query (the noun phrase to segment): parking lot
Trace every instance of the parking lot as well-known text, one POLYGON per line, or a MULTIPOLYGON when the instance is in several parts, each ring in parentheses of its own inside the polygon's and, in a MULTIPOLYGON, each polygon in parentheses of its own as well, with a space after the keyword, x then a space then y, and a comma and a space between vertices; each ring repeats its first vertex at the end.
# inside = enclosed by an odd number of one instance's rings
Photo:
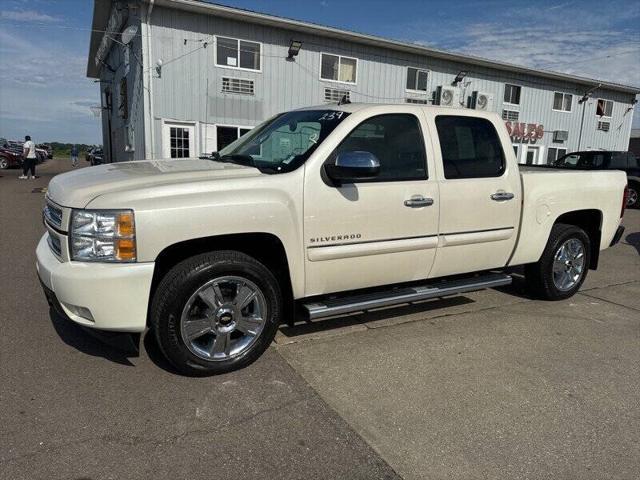
POLYGON ((83 331, 50 313, 35 272, 35 247, 44 230, 40 219, 45 187, 53 174, 69 169, 70 161, 53 159, 39 167, 38 180, 17 181, 18 170, 0 171, 0 268, 2 332, 0 350, 1 414, 0 471, 10 479, 260 478, 431 479, 570 479, 637 478, 640 464, 640 210, 625 213, 626 232, 620 244, 602 253, 599 271, 591 272, 580 294, 567 301, 552 303, 529 299, 518 281, 510 287, 281 329, 272 348, 251 367, 220 377, 190 378, 178 376, 164 363, 150 337, 144 337, 140 357, 129 357, 98 342, 83 331))

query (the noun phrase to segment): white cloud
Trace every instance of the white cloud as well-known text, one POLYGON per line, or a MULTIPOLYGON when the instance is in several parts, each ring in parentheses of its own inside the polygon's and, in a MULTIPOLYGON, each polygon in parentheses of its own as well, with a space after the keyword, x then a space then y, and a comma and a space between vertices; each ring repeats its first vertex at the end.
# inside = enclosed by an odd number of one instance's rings
POLYGON ((62 21, 62 18, 53 16, 32 10, 4 10, 0 12, 0 19, 5 20, 10 20, 20 22, 29 22, 52 23, 56 23, 62 21))

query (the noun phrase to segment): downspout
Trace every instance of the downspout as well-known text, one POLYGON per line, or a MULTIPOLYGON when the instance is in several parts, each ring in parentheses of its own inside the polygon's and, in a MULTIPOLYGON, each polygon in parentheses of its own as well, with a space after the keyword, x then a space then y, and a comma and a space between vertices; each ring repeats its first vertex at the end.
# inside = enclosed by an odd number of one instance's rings
POLYGON ((581 143, 583 130, 584 118, 585 114, 586 104, 588 102, 588 98, 582 102, 583 109, 582 110, 582 116, 581 120, 579 133, 578 144, 576 151, 580 151, 581 149, 581 143))
POLYGON ((146 56, 147 61, 145 62, 147 70, 147 85, 146 89, 147 93, 148 103, 146 110, 148 118, 147 124, 148 128, 146 137, 149 142, 147 150, 147 158, 155 159, 155 132, 154 117, 153 88, 153 74, 152 61, 151 38, 151 14, 153 10, 155 0, 149 0, 145 17, 144 29, 143 34, 146 40, 146 56))

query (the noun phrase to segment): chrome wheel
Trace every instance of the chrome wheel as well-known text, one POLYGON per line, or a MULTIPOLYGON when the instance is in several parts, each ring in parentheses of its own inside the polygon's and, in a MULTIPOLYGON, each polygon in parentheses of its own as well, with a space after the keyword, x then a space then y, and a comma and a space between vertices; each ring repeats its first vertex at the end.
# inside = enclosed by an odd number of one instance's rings
POLYGON ((627 207, 631 207, 631 206, 635 205, 638 200, 638 191, 634 188, 628 188, 627 207))
POLYGON ((576 238, 570 238, 561 245, 554 256, 553 271, 553 278, 554 284, 560 291, 567 291, 573 288, 580 280, 584 271, 585 253, 585 248, 583 242, 576 238))
POLYGON ((260 335, 264 327, 267 313, 267 303, 264 295, 258 286, 246 278, 234 276, 223 276, 208 282, 197 290, 189 299, 182 312, 180 326, 183 341, 192 353, 202 359, 210 361, 222 361, 238 356, 250 348, 260 335))
POLYGON ((0 169, 7 169, 8 167, 8 163, 6 159, 2 158, 0 158, 0 169))

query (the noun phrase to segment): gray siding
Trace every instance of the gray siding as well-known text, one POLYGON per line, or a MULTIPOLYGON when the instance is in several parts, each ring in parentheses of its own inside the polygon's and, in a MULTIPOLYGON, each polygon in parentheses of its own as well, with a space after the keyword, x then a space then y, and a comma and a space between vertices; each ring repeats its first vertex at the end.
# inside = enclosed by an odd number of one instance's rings
MULTIPOLYGON (((112 73, 104 67, 101 72, 101 93, 108 89, 112 91, 112 110, 103 110, 102 120, 103 126, 103 143, 105 155, 105 159, 112 158, 113 162, 144 159, 146 157, 144 137, 144 92, 142 78, 143 66, 141 38, 138 34, 129 45, 129 70, 127 74, 127 89, 128 115, 126 119, 119 115, 118 108, 119 99, 117 94, 121 80, 125 74, 125 61, 124 46, 114 42, 105 61, 116 71, 112 73), (133 136, 133 150, 127 148, 129 131, 133 136), (111 132, 109 132, 108 125, 109 119, 111 123, 111 132), (113 152, 109 152, 109 144, 111 143, 113 152), (108 141, 111 134, 111 142, 108 141)), ((139 18, 131 17, 123 28, 133 24, 139 24, 139 18)))
MULTIPOLYGON (((405 102, 407 97, 434 99, 437 86, 449 86, 458 71, 465 70, 469 73, 457 89, 465 106, 474 90, 493 94, 493 110, 499 112, 503 109, 503 95, 505 82, 522 86, 519 122, 544 124, 544 138, 535 143, 540 146, 566 148, 570 151, 580 149, 623 150, 627 148, 633 113, 628 111, 634 95, 600 89, 583 105, 577 103, 585 88, 569 82, 562 82, 431 58, 304 34, 206 15, 198 15, 178 10, 157 7, 153 10, 151 31, 152 59, 145 59, 145 68, 154 68, 158 58, 163 60, 162 77, 153 79, 153 109, 155 134, 154 157, 163 157, 163 121, 196 122, 196 154, 215 148, 214 128, 207 129, 205 125, 253 126, 275 113, 304 106, 324 103, 324 87, 350 90, 351 101, 394 103, 405 102), (215 34, 262 43, 261 72, 255 72, 215 66, 215 34), (358 59, 357 81, 355 85, 320 80, 320 64, 321 52, 351 56, 358 59), (407 66, 429 69, 428 93, 423 95, 405 91, 407 66), (255 95, 223 94, 222 89, 222 76, 254 80, 255 95), (598 97, 614 101, 610 132, 597 131, 596 101, 598 97), (573 93, 572 111, 568 113, 552 111, 554 91, 573 93), (302 49, 293 63, 285 60, 291 38, 303 41, 302 49), (553 142, 554 130, 567 130, 570 136, 566 142, 553 142), (584 109, 582 141, 577 143, 584 109), (209 45, 202 49, 203 41, 209 45)), ((144 131, 136 125, 136 141, 144 131)), ((542 160, 546 159, 546 147, 541 153, 542 160)))

